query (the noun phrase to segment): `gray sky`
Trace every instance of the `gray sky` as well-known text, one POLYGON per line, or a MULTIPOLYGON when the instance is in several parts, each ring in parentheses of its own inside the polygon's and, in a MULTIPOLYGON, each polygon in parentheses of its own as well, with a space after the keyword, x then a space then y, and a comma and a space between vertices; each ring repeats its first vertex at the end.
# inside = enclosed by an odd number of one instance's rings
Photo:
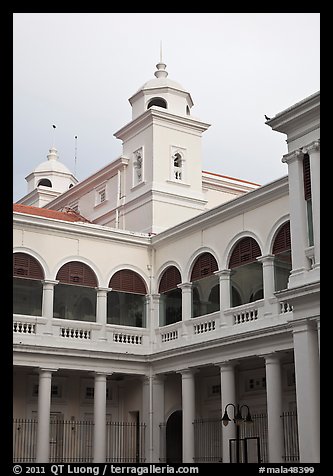
POLYGON ((40 163, 44 161, 53 142, 52 124, 56 124, 55 143, 61 160, 73 173, 75 169, 75 135, 78 135, 76 175, 79 180, 84 179, 118 157, 122 151, 122 143, 112 135, 131 120, 131 109, 128 99, 148 80, 154 78, 155 65, 159 60, 161 40, 163 47, 163 57, 170 78, 180 83, 191 95, 194 102, 191 114, 212 125, 203 136, 203 170, 214 172, 264 184, 287 174, 287 166, 281 163, 282 155, 287 152, 286 135, 273 131, 265 123, 264 113, 270 118, 320 89, 319 58, 320 53, 319 32, 320 13, 13 13, 13 189, 15 202, 27 193, 26 177, 40 163))

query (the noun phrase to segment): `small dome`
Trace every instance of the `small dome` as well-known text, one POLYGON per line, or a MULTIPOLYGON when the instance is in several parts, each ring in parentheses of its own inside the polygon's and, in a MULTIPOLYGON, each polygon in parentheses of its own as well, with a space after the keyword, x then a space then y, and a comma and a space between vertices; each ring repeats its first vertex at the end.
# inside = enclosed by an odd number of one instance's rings
POLYGON ((59 172, 67 174, 72 174, 70 170, 62 163, 58 161, 57 149, 53 148, 52 148, 48 150, 51 152, 47 155, 48 159, 48 160, 43 162, 37 166, 34 170, 35 174, 37 172, 59 172))
POLYGON ((157 77, 154 79, 152 79, 146 82, 138 91, 149 89, 168 87, 172 88, 186 92, 186 90, 177 82, 167 78, 168 74, 166 70, 166 64, 161 62, 156 65, 157 69, 154 74, 157 77))
POLYGON ((186 91, 179 83, 168 78, 157 78, 147 81, 140 89, 139 87, 139 91, 142 90, 157 88, 169 87, 172 88, 186 92, 186 91))

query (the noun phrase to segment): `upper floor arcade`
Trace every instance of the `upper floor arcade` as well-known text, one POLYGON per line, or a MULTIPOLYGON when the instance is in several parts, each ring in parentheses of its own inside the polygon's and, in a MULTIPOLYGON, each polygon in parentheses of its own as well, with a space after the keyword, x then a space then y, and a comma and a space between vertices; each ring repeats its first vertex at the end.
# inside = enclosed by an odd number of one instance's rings
POLYGON ((292 314, 289 303, 279 301, 275 293, 287 288, 292 265, 292 256, 287 199, 287 181, 285 177, 260 192, 267 196, 260 207, 252 195, 256 208, 250 206, 251 193, 247 195, 246 203, 235 203, 231 214, 231 205, 217 208, 207 216, 204 222, 185 223, 181 229, 175 229, 153 237, 112 230, 88 223, 66 223, 45 217, 15 214, 14 247, 14 342, 33 343, 50 346, 104 349, 121 353, 132 352, 144 355, 173 347, 181 347, 194 342, 212 341, 227 335, 234 335, 280 324, 284 326, 292 314), (257 220, 264 213, 267 219, 263 221, 257 220), (239 231, 239 223, 243 221, 243 230, 239 231))

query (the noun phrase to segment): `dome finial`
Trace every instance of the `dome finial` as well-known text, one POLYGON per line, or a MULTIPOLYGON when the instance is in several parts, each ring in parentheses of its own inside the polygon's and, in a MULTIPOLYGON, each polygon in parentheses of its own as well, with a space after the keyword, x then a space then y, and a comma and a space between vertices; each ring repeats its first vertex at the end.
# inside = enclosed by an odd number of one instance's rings
POLYGON ((156 78, 164 78, 168 76, 168 72, 165 69, 167 64, 163 63, 162 56, 162 41, 160 41, 160 62, 156 65, 157 69, 154 74, 156 78))

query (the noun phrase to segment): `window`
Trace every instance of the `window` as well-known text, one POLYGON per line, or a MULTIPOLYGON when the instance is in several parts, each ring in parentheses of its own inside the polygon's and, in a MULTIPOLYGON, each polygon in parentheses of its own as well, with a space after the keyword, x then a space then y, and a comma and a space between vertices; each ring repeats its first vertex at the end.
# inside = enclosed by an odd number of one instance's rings
POLYGON ((13 313, 18 314, 38 316, 42 316, 42 306, 43 286, 42 281, 44 278, 44 273, 42 268, 36 259, 29 255, 24 253, 14 253, 13 260, 13 313))
POLYGON ((219 283, 219 278, 214 274, 218 269, 218 265, 213 255, 207 252, 200 255, 199 256, 194 263, 191 275, 192 289, 192 317, 196 317, 214 312, 220 310, 219 283))
POLYGON ((105 201, 106 199, 106 192, 104 188, 103 190, 99 191, 99 203, 101 203, 105 201))
POLYGON ((54 287, 54 317, 65 319, 70 319, 82 321, 96 321, 96 295, 97 279, 92 269, 84 263, 74 261, 66 264, 58 271, 56 278, 60 283, 54 287))
POLYGON ((127 326, 144 327, 146 326, 145 305, 145 296, 147 292, 145 284, 143 280, 138 274, 131 270, 126 269, 116 272, 111 279, 108 286, 113 290, 108 293, 107 302, 107 323, 127 326))
POLYGON ((232 270, 230 279, 231 283, 231 306, 234 307, 261 299, 263 298, 263 284, 262 263, 259 263, 256 258, 261 256, 261 251, 257 242, 252 237, 246 237, 237 242, 231 255, 229 262, 229 268, 232 270))
POLYGON ((95 190, 95 206, 97 206, 105 202, 108 198, 107 194, 107 190, 106 183, 102 183, 104 184, 100 184, 95 190))
POLYGON ((182 291, 177 287, 181 282, 181 276, 179 270, 174 266, 169 266, 164 272, 161 279, 159 287, 160 299, 160 326, 171 324, 182 320, 182 291))
POLYGON ((41 186, 52 187, 52 184, 50 180, 48 179, 41 179, 38 183, 37 187, 38 186, 41 186))
POLYGON ((303 171, 304 193, 304 197, 306 201, 307 216, 308 234, 308 242, 309 246, 314 246, 313 229, 312 204, 311 180, 310 165, 310 160, 308 154, 304 154, 303 161, 303 171))
POLYGON ((175 153, 173 157, 174 175, 174 179, 178 180, 182 180, 182 158, 180 154, 179 153, 175 153))
POLYGON ((147 106, 147 109, 151 108, 152 106, 156 106, 161 107, 167 109, 167 103, 165 99, 156 97, 150 100, 147 106))
POLYGON ((181 182, 183 185, 186 181, 186 149, 178 146, 171 146, 170 163, 170 180, 174 182, 181 182))
POLYGON ((272 251, 275 256, 274 263, 275 286, 275 290, 278 291, 283 289, 287 289, 288 285, 289 276, 292 268, 291 253, 290 221, 288 221, 280 227, 276 235, 273 246, 272 251))

